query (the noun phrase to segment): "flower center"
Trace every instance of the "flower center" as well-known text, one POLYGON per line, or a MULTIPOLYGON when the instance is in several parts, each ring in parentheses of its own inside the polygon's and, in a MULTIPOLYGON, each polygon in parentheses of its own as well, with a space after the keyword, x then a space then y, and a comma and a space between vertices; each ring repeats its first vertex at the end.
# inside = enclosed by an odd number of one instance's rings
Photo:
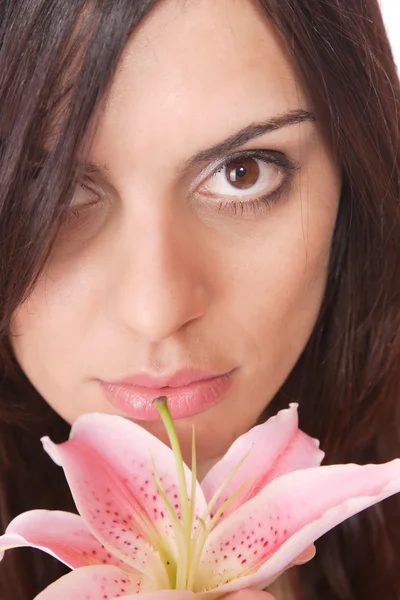
POLYGON ((161 397, 154 400, 153 404, 158 410, 167 432, 172 450, 174 454, 178 480, 178 491, 180 499, 182 515, 182 520, 179 519, 166 494, 159 477, 154 462, 155 484, 162 497, 171 519, 178 551, 178 555, 174 561, 172 558, 173 554, 170 549, 164 548, 160 553, 160 557, 168 574, 171 589, 178 589, 195 591, 199 589, 199 583, 196 579, 204 546, 210 532, 226 509, 230 505, 249 483, 247 482, 231 495, 220 507, 215 514, 212 514, 213 508, 240 467, 248 456, 249 451, 232 471, 218 489, 208 504, 202 516, 195 515, 196 492, 197 479, 195 431, 192 427, 192 465, 191 489, 189 495, 181 449, 175 426, 169 411, 167 397, 161 397))

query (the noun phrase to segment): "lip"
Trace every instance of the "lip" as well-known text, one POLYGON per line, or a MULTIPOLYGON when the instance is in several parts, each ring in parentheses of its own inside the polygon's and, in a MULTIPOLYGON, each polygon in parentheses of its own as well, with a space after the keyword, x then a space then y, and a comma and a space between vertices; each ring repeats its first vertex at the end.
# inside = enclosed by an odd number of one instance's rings
POLYGON ((157 397, 164 396, 168 397, 168 404, 171 415, 175 419, 187 418, 205 411, 219 403, 222 397, 232 385, 232 371, 223 374, 196 370, 185 370, 166 377, 156 377, 143 373, 132 376, 119 381, 108 382, 99 380, 109 402, 120 411, 133 418, 139 420, 155 421, 160 419, 158 411, 151 402, 157 397))

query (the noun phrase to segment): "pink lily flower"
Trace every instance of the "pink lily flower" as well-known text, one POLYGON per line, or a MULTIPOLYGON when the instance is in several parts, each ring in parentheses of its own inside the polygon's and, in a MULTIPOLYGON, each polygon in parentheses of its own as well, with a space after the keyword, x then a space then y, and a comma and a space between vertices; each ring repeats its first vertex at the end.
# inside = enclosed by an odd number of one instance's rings
POLYGON ((0 540, 0 559, 8 548, 31 546, 49 553, 73 569, 37 596, 36 600, 132 600, 139 593, 152 600, 216 599, 228 592, 249 588, 263 589, 275 579, 320 536, 350 516, 400 491, 400 459, 381 465, 355 465, 319 466, 324 455, 317 442, 298 429, 297 408, 295 404, 238 438, 225 455, 211 470, 201 484, 196 480, 195 443, 193 449, 192 473, 183 462, 175 430, 166 405, 160 401, 159 409, 169 434, 172 450, 139 426, 117 416, 95 414, 82 416, 74 423, 69 441, 56 446, 48 437, 42 440, 44 447, 54 461, 63 468, 80 515, 39 510, 24 513, 13 520, 0 540))

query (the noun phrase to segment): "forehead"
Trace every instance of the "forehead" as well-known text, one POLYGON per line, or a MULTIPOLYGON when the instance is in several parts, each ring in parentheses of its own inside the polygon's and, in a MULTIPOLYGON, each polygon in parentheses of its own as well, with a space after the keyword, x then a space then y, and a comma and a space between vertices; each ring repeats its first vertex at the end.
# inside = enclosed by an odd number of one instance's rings
MULTIPOLYGON (((120 135, 120 144, 124 144, 126 131, 132 133, 128 143, 131 148, 134 134, 136 147, 144 151, 147 144, 168 140, 171 152, 175 139, 181 146, 206 145, 211 144, 254 121, 263 121, 288 111, 306 107, 305 96, 282 43, 263 12, 250 0, 168 0, 156 6, 133 35, 124 52, 105 106, 102 131, 109 136, 120 135)), ((197 146, 190 149, 196 152, 197 146)))

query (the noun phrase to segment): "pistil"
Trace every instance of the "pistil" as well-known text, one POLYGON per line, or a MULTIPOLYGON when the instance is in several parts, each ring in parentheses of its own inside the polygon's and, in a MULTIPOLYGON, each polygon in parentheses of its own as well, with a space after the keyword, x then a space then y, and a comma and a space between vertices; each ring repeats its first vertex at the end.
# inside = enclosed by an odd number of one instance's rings
MULTIPOLYGON (((192 476, 192 483, 191 490, 192 494, 189 505, 188 493, 186 479, 182 454, 176 429, 168 408, 167 398, 164 396, 154 400, 153 403, 158 410, 167 432, 175 460, 178 479, 178 490, 181 504, 184 536, 184 552, 182 552, 182 565, 180 561, 177 566, 176 589, 187 589, 188 577, 190 570, 191 546, 191 537, 193 524, 195 500, 196 478, 192 476)), ((192 449, 194 444, 194 437, 192 440, 192 449)), ((194 462, 197 460, 194 455, 194 462)))
POLYGON ((194 531, 196 489, 197 481, 196 447, 194 426, 192 430, 192 466, 191 492, 189 500, 183 459, 178 437, 174 423, 168 408, 168 402, 166 397, 161 397, 154 400, 153 404, 157 408, 166 429, 175 460, 178 479, 178 488, 181 504, 183 527, 180 522, 171 504, 168 499, 154 465, 155 483, 170 515, 179 553, 178 560, 174 561, 174 573, 170 560, 165 564, 166 557, 170 555, 165 551, 163 561, 166 567, 172 589, 184 589, 196 591, 202 583, 196 580, 203 550, 209 534, 227 507, 236 499, 249 483, 245 482, 241 487, 228 497, 219 509, 212 515, 213 508, 238 470, 249 455, 250 451, 243 457, 217 490, 207 506, 203 514, 198 519, 197 529, 194 531))

